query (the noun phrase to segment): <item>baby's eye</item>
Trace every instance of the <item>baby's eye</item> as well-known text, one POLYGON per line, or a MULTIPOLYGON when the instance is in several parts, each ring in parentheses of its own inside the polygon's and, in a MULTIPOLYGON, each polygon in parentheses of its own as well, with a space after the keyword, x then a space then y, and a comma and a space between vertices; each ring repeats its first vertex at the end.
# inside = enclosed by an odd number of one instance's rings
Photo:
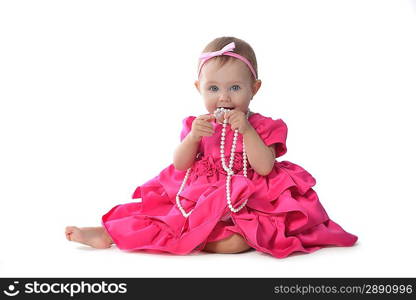
POLYGON ((238 85, 234 85, 230 88, 235 91, 236 91, 240 89, 240 86, 238 85))
POLYGON ((218 87, 216 86, 210 86, 208 89, 208 90, 213 91, 217 91, 218 89, 218 87))

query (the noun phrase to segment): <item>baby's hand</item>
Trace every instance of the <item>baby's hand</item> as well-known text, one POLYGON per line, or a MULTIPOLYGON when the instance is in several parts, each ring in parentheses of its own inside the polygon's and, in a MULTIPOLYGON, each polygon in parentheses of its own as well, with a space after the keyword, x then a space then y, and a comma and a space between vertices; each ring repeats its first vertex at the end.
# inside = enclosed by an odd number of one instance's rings
POLYGON ((194 119, 191 130, 190 134, 195 140, 199 141, 201 140, 203 136, 212 136, 214 132, 213 125, 209 122, 214 119, 216 117, 212 114, 204 114, 206 115, 201 115, 194 119))
POLYGON ((240 134, 244 134, 250 130, 252 128, 246 117, 246 114, 239 110, 235 109, 225 113, 224 115, 224 119, 231 125, 231 129, 233 130, 238 129, 238 130, 240 134))

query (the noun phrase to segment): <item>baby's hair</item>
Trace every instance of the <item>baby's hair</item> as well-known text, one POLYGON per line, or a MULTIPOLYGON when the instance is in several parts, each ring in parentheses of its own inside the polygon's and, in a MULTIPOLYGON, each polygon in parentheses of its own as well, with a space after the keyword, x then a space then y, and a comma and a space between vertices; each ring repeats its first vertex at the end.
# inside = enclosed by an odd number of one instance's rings
MULTIPOLYGON (((211 52, 220 50, 229 43, 234 42, 235 44, 235 48, 233 52, 243 56, 250 62, 254 69, 257 75, 258 73, 257 62, 255 52, 249 44, 243 40, 233 37, 220 37, 216 38, 206 45, 202 52, 211 52)), ((229 61, 236 58, 230 56, 224 55, 219 56, 210 59, 214 59, 218 62, 220 67, 224 65, 229 61)), ((255 75, 251 74, 252 79, 255 80, 254 76, 255 75)))

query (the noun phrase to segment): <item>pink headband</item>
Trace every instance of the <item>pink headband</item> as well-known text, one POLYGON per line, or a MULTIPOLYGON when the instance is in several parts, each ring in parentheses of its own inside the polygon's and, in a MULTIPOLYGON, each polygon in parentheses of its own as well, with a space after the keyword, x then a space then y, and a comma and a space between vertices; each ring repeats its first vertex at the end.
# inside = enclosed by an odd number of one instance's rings
POLYGON ((212 52, 208 52, 202 53, 199 57, 201 61, 199 67, 198 74, 198 78, 201 71, 202 67, 210 58, 218 56, 225 55, 231 56, 241 60, 242 61, 247 65, 254 76, 255 79, 257 79, 257 76, 255 71, 250 62, 244 57, 238 54, 229 51, 233 51, 235 48, 235 44, 236 43, 232 42, 222 48, 221 50, 212 52))

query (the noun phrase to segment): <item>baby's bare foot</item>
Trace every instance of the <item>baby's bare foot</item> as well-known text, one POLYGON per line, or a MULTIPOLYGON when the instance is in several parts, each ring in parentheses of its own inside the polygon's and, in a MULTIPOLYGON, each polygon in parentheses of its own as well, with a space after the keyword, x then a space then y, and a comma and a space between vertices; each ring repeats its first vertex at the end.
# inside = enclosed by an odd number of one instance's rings
POLYGON ((88 245, 94 248, 98 248, 102 249, 111 247, 113 242, 103 227, 84 227, 80 228, 73 226, 68 226, 65 230, 66 237, 69 241, 73 241, 88 245))

